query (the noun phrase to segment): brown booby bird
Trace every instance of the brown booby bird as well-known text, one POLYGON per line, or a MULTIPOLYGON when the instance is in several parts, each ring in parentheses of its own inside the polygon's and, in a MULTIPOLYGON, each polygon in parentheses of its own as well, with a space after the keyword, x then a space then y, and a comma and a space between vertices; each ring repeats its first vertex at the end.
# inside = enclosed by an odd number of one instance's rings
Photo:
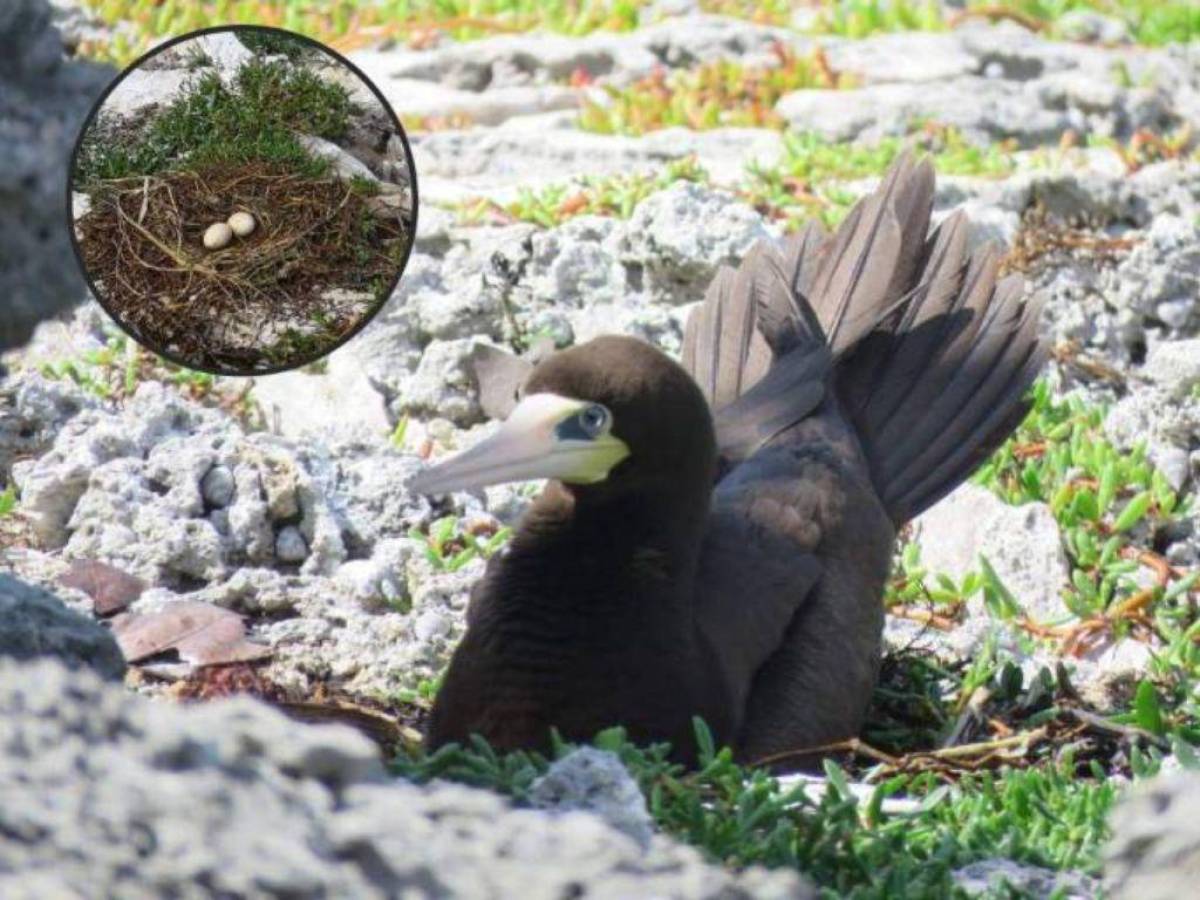
MULTIPOLYGON (((997 247, 969 248, 965 216, 953 214, 928 236, 934 185, 932 166, 904 156, 831 236, 813 222, 778 247, 760 241, 735 270, 721 268, 686 328, 681 365, 641 340, 605 336, 550 356, 526 373, 519 361, 498 367, 524 376, 519 395, 495 436, 414 478, 412 489, 435 494, 517 480, 550 479, 473 591, 466 627, 433 708, 427 741, 434 747, 478 733, 498 748, 547 748, 552 727, 569 740, 588 740, 601 728, 621 724, 637 742, 670 741, 681 759, 695 758, 692 716, 702 716, 716 737, 748 761, 798 751, 854 736, 863 724, 878 669, 883 618, 882 596, 899 526, 949 492, 1004 440, 1028 409, 1023 397, 1046 356, 1037 334, 1040 304, 1024 300, 1020 277, 999 278, 997 247)), ((492 406, 506 392, 482 385, 492 406)))

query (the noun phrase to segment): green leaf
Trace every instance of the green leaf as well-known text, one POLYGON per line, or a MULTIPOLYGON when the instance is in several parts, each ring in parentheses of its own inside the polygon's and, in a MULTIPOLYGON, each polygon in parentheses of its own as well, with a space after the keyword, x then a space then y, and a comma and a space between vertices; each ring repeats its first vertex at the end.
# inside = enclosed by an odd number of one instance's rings
POLYGON ((624 728, 619 726, 615 726, 603 730, 597 733, 593 741, 593 746, 599 749, 616 753, 620 751, 626 740, 626 732, 624 728))
POLYGON ((511 535, 512 529, 508 527, 504 527, 500 529, 484 544, 482 552, 485 557, 490 557, 507 542, 511 535))
POLYGON ((901 790, 908 782, 908 777, 904 775, 897 775, 885 782, 878 784, 872 793, 864 812, 864 818, 867 824, 872 827, 878 825, 882 817, 882 804, 885 799, 901 790))
POLYGON ((1096 494, 1089 489, 1083 488, 1076 493, 1072 503, 1072 510, 1078 517, 1093 522, 1099 520, 1101 507, 1098 502, 1096 494))
POLYGON ((1128 530, 1136 525, 1147 514, 1152 502, 1152 496, 1150 491, 1143 491, 1132 498, 1126 505, 1113 525, 1113 531, 1120 533, 1128 530))
POLYGON ((1021 610, 1020 605, 1002 582, 986 557, 980 553, 979 559, 983 580, 984 598, 985 604, 991 614, 1002 619, 1009 619, 1019 614, 1021 610))
POLYGON ((704 720, 698 716, 693 716, 692 723, 698 749, 700 766, 705 767, 711 763, 716 754, 716 750, 712 734, 704 720))
POLYGON ((822 761, 824 770, 829 784, 836 792, 840 799, 847 800, 853 799, 854 795, 850 788, 844 772, 832 759, 827 758, 822 761))
POLYGON ((1166 728, 1156 691, 1152 683, 1146 680, 1141 680, 1135 692, 1133 708, 1136 724, 1143 729, 1157 736, 1164 736, 1166 728))
POLYGON ((445 567, 448 572, 456 572, 472 559, 476 556, 476 548, 469 546, 456 554, 447 561, 445 567))
POLYGON ((1187 576, 1172 583, 1165 591, 1162 599, 1165 601, 1171 601, 1192 589, 1200 579, 1200 570, 1189 573, 1187 576))
POLYGON ((398 421, 390 437, 390 441, 394 447, 400 448, 404 447, 406 435, 410 420, 408 414, 404 414, 398 421))

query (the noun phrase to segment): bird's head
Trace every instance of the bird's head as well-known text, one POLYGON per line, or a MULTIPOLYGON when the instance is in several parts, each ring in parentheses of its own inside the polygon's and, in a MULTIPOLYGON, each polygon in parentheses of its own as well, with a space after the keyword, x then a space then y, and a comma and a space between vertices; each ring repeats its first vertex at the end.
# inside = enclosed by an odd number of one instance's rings
POLYGON ((534 368, 521 390, 519 402, 494 435, 448 461, 423 471, 409 485, 415 491, 427 494, 477 488, 497 483, 546 478, 559 480, 576 493, 597 496, 617 491, 646 490, 657 484, 711 482, 716 456, 715 440, 709 407, 697 385, 682 367, 645 342, 629 337, 605 336, 554 354, 534 368))

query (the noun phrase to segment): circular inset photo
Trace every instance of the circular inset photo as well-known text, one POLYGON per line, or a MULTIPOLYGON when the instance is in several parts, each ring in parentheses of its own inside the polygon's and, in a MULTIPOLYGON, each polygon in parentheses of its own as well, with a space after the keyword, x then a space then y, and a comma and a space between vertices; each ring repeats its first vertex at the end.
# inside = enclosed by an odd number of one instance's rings
POLYGON ((67 198, 76 253, 95 296, 119 325, 150 350, 186 367, 224 375, 263 375, 312 363, 346 341, 367 323, 392 292, 407 262, 416 228, 417 190, 410 148, 399 121, 376 88, 350 62, 315 41, 279 29, 235 25, 195 32, 162 44, 130 66, 103 94, 83 126, 72 158, 67 198))

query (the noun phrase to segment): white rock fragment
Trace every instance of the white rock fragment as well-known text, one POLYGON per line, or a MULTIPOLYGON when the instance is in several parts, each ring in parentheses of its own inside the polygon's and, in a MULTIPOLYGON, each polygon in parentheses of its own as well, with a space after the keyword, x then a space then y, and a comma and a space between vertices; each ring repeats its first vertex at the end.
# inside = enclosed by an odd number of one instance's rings
POLYGON ((580 747, 552 764, 547 772, 532 784, 528 798, 534 807, 559 812, 582 810, 596 814, 610 825, 630 836, 644 847, 648 845, 654 832, 653 824, 643 793, 616 754, 590 747, 580 747))
POLYGON ((1053 896, 1065 900, 1090 900, 1097 896, 1098 879, 1071 872, 1064 872, 1002 858, 979 860, 953 871, 954 884, 970 896, 995 896, 995 892, 1019 890, 1026 896, 1043 897, 1053 896))
POLYGON ((1195 894, 1195 878, 1200 871, 1200 822, 1195 813, 1200 804, 1200 773, 1187 772, 1157 778, 1139 785, 1126 795, 1111 816, 1112 839, 1105 853, 1104 867, 1107 895, 1115 900, 1173 900, 1195 894))
MULTIPOLYGON (((1200 337, 1186 340, 1159 342, 1152 347, 1148 354, 1141 375, 1165 390, 1171 400, 1176 401, 1184 399, 1200 385, 1200 337)), ((1197 288, 1200 289, 1200 275, 1197 275, 1197 288)), ((1196 259, 1200 265, 1200 256, 1196 259)))
POLYGON ((105 116, 117 119, 130 119, 155 106, 165 106, 179 98, 193 79, 193 74, 185 70, 151 70, 135 67, 126 73, 105 99, 103 110, 105 116))
POLYGON ((429 344, 416 371, 410 381, 401 403, 401 410, 423 417, 439 414, 460 426, 467 426, 482 421, 482 412, 467 366, 475 341, 468 339, 447 340, 434 340, 429 344))
POLYGON ((1200 227, 1192 216, 1166 214, 1154 217, 1136 245, 1109 276, 1107 293, 1116 306, 1155 316, 1176 331, 1184 330, 1196 314, 1197 298, 1200 294, 1200 227))
POLYGON ((228 506, 234 495, 235 489, 235 482, 232 471, 226 465, 214 465, 201 480, 201 491, 205 501, 211 506, 221 508, 228 506))
POLYGON ((206 34, 186 43, 187 48, 202 55, 216 70, 223 83, 228 87, 233 85, 242 67, 254 59, 254 55, 238 38, 237 34, 232 31, 226 31, 206 34))
POLYGON ((452 621, 447 611, 434 609, 424 612, 417 617, 413 626, 413 633, 419 641, 426 642, 441 638, 449 637, 453 627, 452 621))
POLYGON ((361 178, 374 182, 379 181, 366 164, 333 142, 316 136, 298 133, 295 136, 303 148, 314 156, 328 160, 332 165, 337 175, 342 179, 361 178))
POLYGON ((273 432, 294 438, 303 438, 318 432, 333 430, 349 433, 364 431, 384 435, 391 427, 382 395, 373 388, 351 346, 346 346, 327 356, 321 371, 298 369, 255 378, 253 394, 273 432))
MULTIPOLYGON (((1061 591, 1068 584, 1069 570, 1057 523, 1046 504, 1033 502, 1018 506, 1007 505, 987 489, 967 483, 913 521, 913 539, 920 545, 922 566, 931 574, 944 573, 959 581, 970 571, 980 569, 979 556, 985 556, 1000 580, 1030 617, 1039 622, 1056 622, 1072 616, 1061 599, 1061 591)), ((973 615, 986 615, 978 595, 971 600, 973 615)))
POLYGON ((728 194, 691 182, 679 182, 652 195, 638 205, 628 224, 622 262, 643 264, 649 286, 661 301, 678 304, 698 300, 720 264, 735 264, 757 240, 775 236, 756 211, 728 194))
POLYGON ((289 525, 281 529, 276 537, 275 548, 276 557, 282 562, 289 563, 301 563, 308 557, 308 546, 301 531, 295 526, 289 525))

